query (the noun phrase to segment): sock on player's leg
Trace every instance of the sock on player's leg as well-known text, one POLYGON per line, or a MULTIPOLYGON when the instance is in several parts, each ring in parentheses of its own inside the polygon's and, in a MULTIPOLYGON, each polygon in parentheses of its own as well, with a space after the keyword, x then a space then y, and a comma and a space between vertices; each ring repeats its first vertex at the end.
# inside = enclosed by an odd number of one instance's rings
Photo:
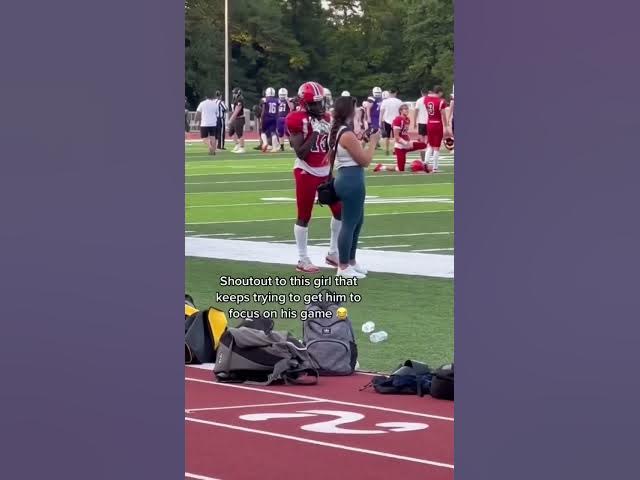
POLYGON ((429 146, 428 144, 426 151, 425 158, 425 162, 427 163, 430 161, 434 151, 430 144, 429 146))
POLYGON ((273 151, 277 151, 280 150, 280 145, 279 140, 277 135, 272 135, 272 141, 273 151))
POLYGON ((433 169, 436 170, 438 169, 439 151, 435 150, 434 149, 433 158, 433 169))
POLYGON ((263 133, 261 134, 262 144, 263 146, 268 145, 268 142, 267 137, 265 133, 263 133))
POLYGON ((329 250, 329 255, 337 254, 338 249, 338 238, 340 231, 342 223, 341 221, 336 219, 332 216, 330 223, 330 230, 331 232, 329 250))
POLYGON ((307 243, 308 237, 308 227, 303 227, 296 224, 294 226, 294 235, 298 251, 299 259, 304 260, 308 259, 307 243))

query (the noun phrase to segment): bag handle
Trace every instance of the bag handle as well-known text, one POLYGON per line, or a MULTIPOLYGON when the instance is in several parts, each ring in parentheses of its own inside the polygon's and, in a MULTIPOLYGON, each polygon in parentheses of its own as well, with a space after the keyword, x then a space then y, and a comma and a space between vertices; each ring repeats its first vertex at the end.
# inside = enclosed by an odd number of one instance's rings
POLYGON ((332 178, 333 171, 334 167, 335 159, 337 155, 337 150, 339 143, 341 137, 345 130, 349 128, 345 125, 344 125, 339 128, 337 135, 336 142, 330 153, 330 165, 329 178, 332 178))

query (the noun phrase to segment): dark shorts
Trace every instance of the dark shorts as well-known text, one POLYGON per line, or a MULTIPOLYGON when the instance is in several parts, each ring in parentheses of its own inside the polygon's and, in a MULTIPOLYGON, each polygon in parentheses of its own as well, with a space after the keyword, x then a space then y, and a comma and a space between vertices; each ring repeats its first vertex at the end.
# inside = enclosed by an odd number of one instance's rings
POLYGON ((218 136, 218 127, 216 126, 210 126, 208 127, 201 127, 200 130, 200 134, 201 138, 216 137, 218 136))
POLYGON ((418 126, 418 134, 421 136, 426 136, 427 134, 427 124, 419 123, 418 126))
POLYGON ((277 121, 277 133, 280 138, 284 137, 286 132, 286 127, 285 129, 286 123, 286 118, 284 117, 279 117, 277 121))
POLYGON ((244 131, 245 119, 244 117, 240 118, 237 118, 230 124, 229 133, 230 136, 237 135, 238 138, 242 138, 243 136, 244 131))
POLYGON ((273 118, 268 117, 263 119, 262 129, 262 133, 264 133, 269 137, 270 137, 276 134, 277 126, 277 120, 275 117, 273 118))
POLYGON ((391 138, 392 136, 392 125, 386 122, 383 122, 381 132, 381 137, 384 138, 391 138))

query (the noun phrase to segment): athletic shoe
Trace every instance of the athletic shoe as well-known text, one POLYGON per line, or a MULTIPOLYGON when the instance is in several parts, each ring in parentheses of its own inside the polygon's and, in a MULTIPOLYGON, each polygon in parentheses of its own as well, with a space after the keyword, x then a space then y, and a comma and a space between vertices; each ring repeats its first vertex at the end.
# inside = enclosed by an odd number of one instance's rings
POLYGON ((262 149, 262 153, 267 153, 268 150, 269 152, 270 146, 268 145, 263 145, 262 149))
POLYGON ((305 273, 317 273, 320 271, 319 267, 315 266, 309 259, 304 259, 306 260, 300 260, 297 265, 296 268, 297 271, 305 273))
POLYGON ((239 145, 236 144, 232 150, 232 153, 237 153, 238 148, 239 150, 239 145))
POLYGON ((356 265, 352 265, 353 269, 357 272, 361 274, 366 275, 368 274, 368 270, 362 265, 358 263, 354 264, 356 265))
POLYGON ((432 173, 433 171, 432 167, 427 163, 424 163, 424 169, 426 173, 432 173))
POLYGON ((245 153, 245 149, 244 148, 240 148, 234 153, 238 153, 240 154, 245 153))
POLYGON ((373 170, 374 173, 377 172, 381 171, 383 167, 384 166, 380 163, 378 164, 377 164, 375 168, 373 170))
POLYGON ((335 254, 328 254, 325 258, 325 263, 329 265, 334 267, 338 267, 339 261, 338 255, 334 253, 335 254))
POLYGON ((280 151, 284 152, 285 150, 284 146, 285 145, 281 144, 280 149, 280 151))
POLYGON ((344 277, 349 278, 356 278, 361 279, 366 277, 366 275, 358 272, 350 265, 347 268, 343 269, 338 268, 337 271, 336 276, 344 277))

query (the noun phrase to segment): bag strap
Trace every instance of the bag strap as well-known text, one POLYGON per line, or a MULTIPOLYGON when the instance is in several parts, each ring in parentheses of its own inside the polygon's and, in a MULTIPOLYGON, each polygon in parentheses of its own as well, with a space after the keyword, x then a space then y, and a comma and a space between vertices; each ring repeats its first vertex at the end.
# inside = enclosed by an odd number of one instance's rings
POLYGON ((335 159, 337 155, 337 150, 341 136, 348 127, 344 125, 343 126, 339 128, 335 144, 330 153, 330 167, 329 178, 332 178, 333 171, 334 167, 335 159))

